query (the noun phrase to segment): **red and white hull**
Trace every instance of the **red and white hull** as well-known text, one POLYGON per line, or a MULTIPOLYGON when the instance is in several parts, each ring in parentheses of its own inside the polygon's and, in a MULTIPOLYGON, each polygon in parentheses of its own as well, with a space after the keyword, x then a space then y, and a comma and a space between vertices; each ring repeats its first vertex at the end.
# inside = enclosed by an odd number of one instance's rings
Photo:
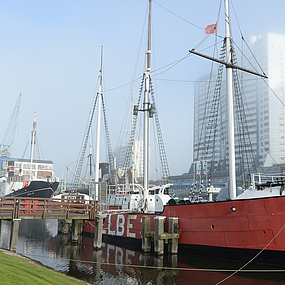
MULTIPOLYGON (((165 206, 161 216, 166 216, 166 223, 165 228, 168 229, 168 217, 178 217, 180 237, 178 241, 179 243, 179 251, 203 253, 209 256, 212 255, 227 258, 232 258, 238 260, 252 258, 260 251, 264 249, 264 253, 257 260, 270 263, 278 263, 285 264, 285 259, 280 257, 285 256, 285 196, 276 197, 226 201, 169 206, 165 206)), ((148 214, 120 213, 118 214, 108 214, 104 222, 103 229, 103 235, 106 237, 133 243, 141 243, 142 219, 143 216, 151 216, 151 230, 154 231, 154 217, 159 216, 156 214, 148 214)), ((94 234, 94 223, 85 221, 82 232, 94 234)))

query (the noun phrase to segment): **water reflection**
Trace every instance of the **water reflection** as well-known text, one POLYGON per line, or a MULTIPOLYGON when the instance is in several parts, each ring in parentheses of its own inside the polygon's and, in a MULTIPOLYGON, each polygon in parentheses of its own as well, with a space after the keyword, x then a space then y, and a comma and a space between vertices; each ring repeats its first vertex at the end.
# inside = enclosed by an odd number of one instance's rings
MULTIPOLYGON (((228 272, 224 269, 239 269, 243 264, 239 263, 209 259, 200 257, 181 254, 175 255, 156 256, 152 254, 143 254, 139 249, 131 247, 127 245, 104 243, 101 250, 97 251, 93 250, 93 238, 81 236, 77 245, 72 244, 69 235, 58 235, 57 230, 57 220, 22 220, 20 224, 17 252, 36 260, 54 269, 94 284, 215 284, 228 277, 232 272, 228 272), (213 271, 201 270, 201 268, 213 269, 213 271), (223 268, 224 271, 217 271, 223 268)), ((244 272, 233 276, 221 284, 285 284, 284 279, 285 271, 271 273, 263 271, 255 273, 248 273, 244 272)), ((0 247, 8 249, 9 245, 10 231, 11 223, 6 221, 2 223, 0 247)), ((273 269, 273 267, 257 265, 252 264, 245 269, 273 269)), ((284 269, 277 266, 277 269, 284 269)))

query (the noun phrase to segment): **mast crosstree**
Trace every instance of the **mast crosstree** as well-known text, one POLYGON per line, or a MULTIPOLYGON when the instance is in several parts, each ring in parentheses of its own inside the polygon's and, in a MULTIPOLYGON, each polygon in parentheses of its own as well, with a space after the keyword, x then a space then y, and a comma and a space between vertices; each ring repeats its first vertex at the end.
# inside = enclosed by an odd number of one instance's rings
MULTIPOLYGON (((264 78, 268 77, 264 74, 260 74, 244 68, 237 66, 237 58, 233 46, 230 34, 228 1, 225 0, 225 14, 226 18, 225 23, 226 33, 221 53, 220 59, 207 56, 197 52, 192 48, 189 52, 219 63, 218 75, 207 127, 205 131, 205 139, 201 157, 200 165, 196 172, 201 173, 200 190, 205 183, 205 172, 211 174, 215 167, 215 150, 216 130, 218 123, 218 109, 220 109, 220 97, 223 66, 226 66, 226 99, 227 117, 228 147, 225 151, 228 160, 229 172, 229 179, 230 199, 236 198, 236 173, 240 174, 239 178, 243 183, 247 181, 251 172, 256 171, 255 159, 251 142, 243 103, 241 90, 238 78, 238 70, 244 71, 264 78), (235 140, 236 138, 240 148, 239 155, 236 160, 235 153, 235 140), (236 116, 234 117, 234 107, 236 116), (233 123, 235 118, 236 124, 233 123), (235 130, 234 124, 237 126, 235 130), (235 138, 235 131, 237 132, 235 138)), ((193 197, 192 189, 189 197, 193 197)), ((197 154, 199 156, 199 148, 197 154)))
POLYGON ((136 129, 138 114, 139 111, 144 112, 144 164, 143 168, 144 172, 144 189, 148 189, 149 171, 149 119, 155 117, 155 121, 158 143, 160 155, 161 164, 162 168, 162 175, 163 179, 168 179, 170 175, 168 166, 167 159, 162 136, 158 115, 155 105, 154 91, 152 81, 150 76, 151 48, 151 5, 152 1, 150 0, 149 3, 149 11, 148 34, 148 48, 146 52, 146 68, 142 80, 140 87, 138 100, 137 105, 134 105, 134 110, 133 115, 134 115, 132 131, 127 148, 124 163, 124 167, 128 167, 130 166, 132 150, 133 138, 136 129), (141 98, 144 90, 144 99, 142 102, 141 98), (151 98, 152 104, 150 101, 151 98))

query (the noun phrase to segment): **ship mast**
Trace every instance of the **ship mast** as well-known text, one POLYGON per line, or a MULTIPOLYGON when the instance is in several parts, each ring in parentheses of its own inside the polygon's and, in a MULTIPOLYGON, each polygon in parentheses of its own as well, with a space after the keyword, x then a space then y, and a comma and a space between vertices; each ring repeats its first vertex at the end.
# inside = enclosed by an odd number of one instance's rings
POLYGON ((195 49, 189 50, 189 52, 210 60, 217 62, 226 66, 226 98, 227 110, 228 132, 228 137, 229 159, 229 195, 230 199, 234 199, 236 196, 236 180, 235 157, 235 148, 234 131, 233 92, 233 69, 237 69, 245 72, 259 76, 263 78, 268 78, 265 73, 261 74, 241 67, 234 64, 233 55, 233 50, 231 46, 230 26, 229 15, 229 11, 228 0, 225 0, 225 35, 226 57, 226 61, 218 59, 196 52, 195 49))
POLYGON ((31 132, 32 137, 31 140, 31 152, 30 169, 30 181, 33 180, 32 168, 33 162, 33 157, 35 141, 36 129, 37 125, 36 118, 36 111, 34 114, 33 128, 31 132))
POLYGON ((91 128, 92 118, 91 114, 92 116, 92 112, 90 109, 89 114, 90 114, 89 125, 89 164, 90 162, 89 169, 90 173, 89 174, 89 186, 88 184, 89 190, 89 196, 91 195, 91 191, 92 175, 92 145, 91 128))
POLYGON ((97 124, 96 145, 95 162, 95 200, 99 199, 98 198, 98 192, 99 172, 99 158, 100 138, 100 130, 101 114, 102 94, 102 67, 103 47, 101 47, 101 65, 99 81, 98 99, 98 103, 97 124))
POLYGON ((236 178, 235 159, 235 155, 234 132, 234 125, 233 102, 233 94, 232 67, 229 65, 232 64, 232 53, 230 40, 230 30, 229 13, 228 0, 225 0, 225 30, 226 52, 226 61, 228 65, 226 67, 226 87, 227 105, 228 127, 228 131, 229 153, 229 184, 230 182, 229 189, 230 189, 229 193, 230 199, 234 199, 236 196, 236 178))
POLYGON ((144 104, 143 108, 144 112, 144 185, 143 185, 145 190, 147 190, 149 185, 148 186, 149 180, 149 117, 150 103, 149 99, 150 87, 150 71, 151 49, 151 8, 152 0, 149 0, 149 11, 148 32, 148 48, 146 54, 146 69, 144 74, 145 80, 144 104))

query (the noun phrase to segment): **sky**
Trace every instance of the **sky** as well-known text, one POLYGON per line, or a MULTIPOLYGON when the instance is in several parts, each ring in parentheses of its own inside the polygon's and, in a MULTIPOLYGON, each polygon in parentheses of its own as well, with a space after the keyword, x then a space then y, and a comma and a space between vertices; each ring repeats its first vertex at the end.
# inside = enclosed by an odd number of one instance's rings
MULTIPOLYGON (((108 0, 104 1, 92 0, 27 0, 23 1, 7 0, 0 0, 0 85, 1 107, 0 118, 1 122, 0 139, 3 138, 19 94, 23 93, 12 152, 12 157, 22 158, 24 154, 32 126, 34 112, 37 112, 37 141, 41 154, 39 158, 53 161, 55 173, 58 177, 70 175, 65 164, 75 167, 80 151, 94 97, 98 89, 98 77, 100 68, 101 46, 103 46, 103 93, 111 142, 113 151, 121 145, 121 134, 124 130, 124 121, 130 114, 125 110, 133 93, 135 101, 139 92, 140 80, 145 68, 145 52, 147 45, 147 26, 148 0, 108 0)), ((189 48, 211 55, 211 49, 215 41, 215 35, 211 35, 200 45, 205 38, 205 27, 216 22, 219 14, 220 0, 181 1, 157 0, 152 2, 152 34, 151 75, 154 87, 156 102, 169 168, 171 175, 179 175, 188 172, 193 159, 194 82, 209 71, 211 63, 204 59, 189 54, 189 48)), ((233 36, 236 43, 242 46, 241 33, 249 44, 251 36, 256 36, 271 32, 285 35, 285 0, 280 0, 230 0, 230 11, 233 36)), ((224 36, 224 4, 222 3, 218 25, 218 35, 224 36)), ((102 132, 100 162, 108 161, 102 132)), ((92 137, 96 136, 96 126, 92 127, 92 137)), ((156 178, 155 167, 151 171, 151 177, 156 178)))

